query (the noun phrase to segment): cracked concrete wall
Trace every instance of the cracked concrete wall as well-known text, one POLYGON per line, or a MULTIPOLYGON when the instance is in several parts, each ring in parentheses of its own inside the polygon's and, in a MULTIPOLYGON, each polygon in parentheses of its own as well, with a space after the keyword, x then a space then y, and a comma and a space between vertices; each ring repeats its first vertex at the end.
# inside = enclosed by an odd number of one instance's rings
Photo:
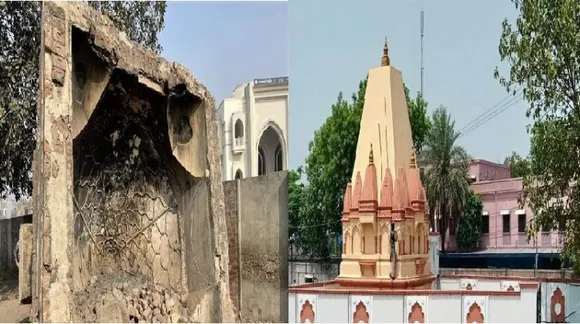
POLYGON ((237 222, 239 217, 240 222, 239 226, 229 225, 228 229, 230 237, 238 238, 240 246, 239 260, 237 270, 235 260, 230 260, 231 268, 230 275, 239 275, 239 278, 230 278, 230 287, 232 294, 240 296, 237 305, 240 309, 241 317, 243 321, 272 322, 288 322, 288 304, 288 174, 285 170, 260 176, 225 182, 226 213, 228 217, 228 221, 237 222))
POLYGON ((228 253, 217 134, 215 127, 214 100, 206 89, 183 66, 168 62, 127 39, 126 35, 115 29, 111 21, 81 2, 44 2, 39 117, 39 144, 35 153, 34 180, 35 205, 33 259, 33 317, 46 322, 69 322, 72 317, 71 297, 86 288, 95 277, 120 271, 147 276, 156 284, 186 295, 187 305, 193 315, 189 320, 211 322, 232 322, 234 316, 228 289, 228 253))
POLYGON ((19 234, 19 230, 21 226, 24 222, 24 217, 15 217, 17 218, 4 219, 0 219, 0 271, 13 271, 17 268, 13 257, 13 253, 15 248, 18 241, 19 234))

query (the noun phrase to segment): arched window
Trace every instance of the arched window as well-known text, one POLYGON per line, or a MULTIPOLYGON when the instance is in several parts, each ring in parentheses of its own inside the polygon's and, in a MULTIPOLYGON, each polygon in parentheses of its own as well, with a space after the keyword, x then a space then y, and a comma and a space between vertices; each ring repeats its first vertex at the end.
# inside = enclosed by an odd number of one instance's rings
POLYGON ((243 138, 244 136, 244 129, 242 121, 239 119, 237 119, 235 123, 234 136, 236 138, 243 138))
POLYGON ((265 158, 263 150, 260 146, 258 149, 258 175, 264 175, 266 170, 265 158))
POLYGON ((241 119, 237 119, 234 126, 234 147, 238 147, 238 148, 244 145, 244 127, 243 123, 241 119))
POLYGON ((283 170, 283 154, 282 149, 280 144, 277 145, 275 152, 275 171, 279 171, 283 170))
POLYGON ((239 179, 243 179, 243 174, 241 170, 239 169, 238 169, 235 174, 235 178, 236 180, 239 179))

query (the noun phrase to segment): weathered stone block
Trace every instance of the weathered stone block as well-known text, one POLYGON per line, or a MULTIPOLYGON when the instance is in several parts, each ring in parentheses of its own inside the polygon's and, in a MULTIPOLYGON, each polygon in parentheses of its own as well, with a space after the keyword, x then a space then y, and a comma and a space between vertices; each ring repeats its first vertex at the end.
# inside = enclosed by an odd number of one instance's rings
POLYGON ((63 86, 65 77, 66 71, 66 59, 63 57, 57 54, 53 54, 52 57, 52 80, 59 85, 63 86))
POLYGON ((31 274, 32 270, 33 225, 31 224, 22 224, 20 228, 19 239, 20 243, 19 256, 19 299, 23 300, 32 296, 32 278, 31 274))

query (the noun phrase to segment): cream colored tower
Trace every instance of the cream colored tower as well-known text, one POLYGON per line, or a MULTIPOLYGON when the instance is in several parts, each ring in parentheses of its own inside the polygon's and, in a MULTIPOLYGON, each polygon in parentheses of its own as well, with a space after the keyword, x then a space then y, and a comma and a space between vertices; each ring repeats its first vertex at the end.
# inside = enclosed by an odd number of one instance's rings
POLYGON ((421 181, 413 147, 411 130, 401 72, 390 65, 387 43, 385 43, 381 67, 370 69, 360 128, 352 180, 347 186, 344 198, 343 219, 342 217, 344 243, 340 274, 336 281, 343 286, 371 286, 395 288, 429 288, 434 279, 430 269, 428 249, 428 211, 424 188, 421 181), (391 278, 391 222, 396 230, 394 278, 391 278))

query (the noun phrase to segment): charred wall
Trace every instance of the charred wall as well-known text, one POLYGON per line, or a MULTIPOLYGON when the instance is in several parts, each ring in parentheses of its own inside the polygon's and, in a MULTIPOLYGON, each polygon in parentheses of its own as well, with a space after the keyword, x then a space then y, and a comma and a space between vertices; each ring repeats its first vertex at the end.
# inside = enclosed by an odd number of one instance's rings
POLYGON ((213 108, 213 97, 183 67, 166 61, 126 39, 125 35, 115 30, 110 21, 82 3, 46 2, 43 17, 43 36, 41 104, 39 108, 39 146, 35 156, 35 236, 33 268, 33 313, 40 321, 104 320, 93 316, 97 309, 83 302, 83 295, 100 294, 111 304, 124 305, 117 313, 121 317, 108 319, 127 321, 175 320, 187 316, 190 321, 231 321, 233 315, 228 290, 227 236, 224 217, 219 155, 213 108), (94 286, 111 279, 112 273, 136 277, 131 288, 117 282, 98 289, 94 286), (149 294, 164 294, 163 304, 149 294), (175 309, 169 309, 167 300, 178 301, 175 309))

